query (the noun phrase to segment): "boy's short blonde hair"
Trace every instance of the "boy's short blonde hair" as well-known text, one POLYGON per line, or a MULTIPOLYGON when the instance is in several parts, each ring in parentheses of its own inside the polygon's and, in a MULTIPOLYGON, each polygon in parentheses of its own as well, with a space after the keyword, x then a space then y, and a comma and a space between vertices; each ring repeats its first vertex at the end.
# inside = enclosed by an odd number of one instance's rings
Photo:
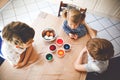
POLYGON ((2 31, 2 35, 3 39, 8 40, 6 41, 13 42, 13 40, 15 44, 17 45, 18 44, 22 44, 28 42, 29 40, 34 38, 35 32, 33 28, 32 28, 28 25, 24 23, 18 21, 16 22, 12 22, 5 26, 2 31), (17 40, 14 41, 15 38, 17 40))
POLYGON ((94 39, 91 39, 87 42, 86 46, 90 55, 96 60, 101 60, 102 61, 109 60, 114 54, 114 48, 111 42, 105 39, 97 38, 92 38, 94 39))

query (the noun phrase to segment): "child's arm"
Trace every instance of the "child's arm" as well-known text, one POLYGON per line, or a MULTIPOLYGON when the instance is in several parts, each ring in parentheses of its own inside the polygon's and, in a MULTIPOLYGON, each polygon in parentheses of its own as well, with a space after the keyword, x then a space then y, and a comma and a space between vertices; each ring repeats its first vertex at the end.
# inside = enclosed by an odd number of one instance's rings
POLYGON ((66 9, 62 11, 62 17, 65 19, 67 19, 67 10, 66 9))
POLYGON ((82 23, 84 24, 87 30, 89 35, 90 35, 91 38, 95 38, 97 34, 97 30, 95 30, 89 27, 88 24, 85 23, 85 19, 82 23))
POLYGON ((20 68, 26 65, 32 52, 33 46, 31 44, 31 46, 27 48, 25 52, 22 54, 26 54, 21 58, 24 58, 22 62, 20 62, 14 67, 19 68, 20 68))
POLYGON ((20 60, 17 62, 20 63, 24 60, 25 54, 25 50, 20 56, 20 60))
POLYGON ((67 20, 64 21, 62 26, 64 31, 69 35, 69 34, 71 31, 71 30, 67 25, 67 20))
POLYGON ((87 52, 86 47, 80 52, 80 54, 75 62, 74 66, 76 70, 81 71, 86 71, 84 64, 84 60, 86 56, 87 52))

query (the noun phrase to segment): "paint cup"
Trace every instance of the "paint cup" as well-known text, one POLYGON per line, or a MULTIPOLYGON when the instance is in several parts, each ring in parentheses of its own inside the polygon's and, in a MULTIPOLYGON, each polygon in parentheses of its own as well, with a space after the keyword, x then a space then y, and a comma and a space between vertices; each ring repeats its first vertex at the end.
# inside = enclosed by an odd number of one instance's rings
POLYGON ((56 43, 58 46, 62 46, 63 44, 63 39, 62 38, 58 38, 56 39, 56 43))
POLYGON ((58 57, 63 57, 65 55, 65 51, 63 49, 59 49, 58 51, 57 49, 57 53, 58 57))
POLYGON ((69 51, 71 48, 70 44, 67 43, 63 45, 63 47, 65 51, 69 51))
POLYGON ((51 53, 47 53, 45 57, 46 60, 48 61, 52 61, 53 59, 53 55, 51 53))
POLYGON ((55 52, 56 50, 56 45, 53 44, 49 46, 49 50, 52 52, 55 52))

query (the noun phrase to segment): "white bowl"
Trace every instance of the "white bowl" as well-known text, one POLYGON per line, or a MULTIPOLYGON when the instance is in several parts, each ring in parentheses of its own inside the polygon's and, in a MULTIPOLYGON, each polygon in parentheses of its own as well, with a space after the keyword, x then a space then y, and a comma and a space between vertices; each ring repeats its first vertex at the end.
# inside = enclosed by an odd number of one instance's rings
POLYGON ((47 28, 43 30, 42 33, 42 37, 45 41, 50 42, 55 40, 57 36, 57 35, 54 29, 50 28, 47 28))

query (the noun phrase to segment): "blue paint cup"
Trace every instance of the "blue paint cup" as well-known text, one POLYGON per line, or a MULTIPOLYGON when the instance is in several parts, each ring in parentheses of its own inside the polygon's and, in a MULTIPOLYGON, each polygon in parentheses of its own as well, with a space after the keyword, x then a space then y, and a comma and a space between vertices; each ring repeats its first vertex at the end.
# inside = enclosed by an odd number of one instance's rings
POLYGON ((69 51, 71 48, 70 44, 64 44, 63 47, 65 51, 69 51))

